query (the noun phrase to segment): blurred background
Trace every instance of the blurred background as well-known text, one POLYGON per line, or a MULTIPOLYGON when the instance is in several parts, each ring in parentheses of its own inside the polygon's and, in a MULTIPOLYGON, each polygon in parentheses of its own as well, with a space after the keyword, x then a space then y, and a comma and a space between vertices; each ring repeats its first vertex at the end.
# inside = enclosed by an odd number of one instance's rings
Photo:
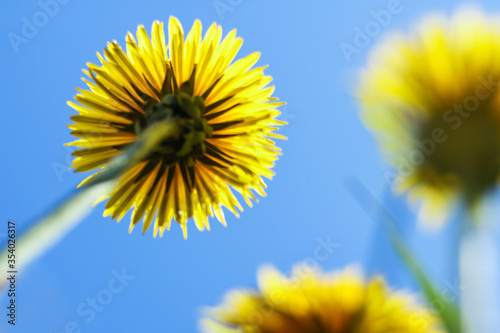
MULTIPOLYGON (((86 175, 69 170, 73 148, 62 145, 73 140, 67 125, 75 111, 65 104, 76 95, 75 87, 86 87, 80 78, 87 62, 98 63, 96 52, 102 52, 108 41, 117 40, 123 47, 127 31, 135 32, 140 23, 149 31, 153 20, 167 21, 170 15, 178 17, 187 33, 196 19, 200 19, 205 30, 214 21, 221 25, 225 35, 234 28, 244 40, 238 59, 258 50, 262 55, 258 65, 270 65, 264 72, 274 78, 275 96, 285 102, 282 119, 290 123, 279 131, 290 139, 277 143, 284 151, 274 169, 276 177, 268 183, 267 195, 251 208, 247 206, 239 219, 227 213, 228 228, 211 219, 212 231, 199 232, 190 222, 188 239, 184 241, 180 227, 176 224, 161 238, 152 239, 152 228, 143 236, 139 227, 132 234, 128 233, 129 213, 120 224, 102 216, 104 205, 100 203, 87 218, 61 242, 18 276, 16 326, 7 325, 6 309, 9 299, 4 291, 0 297, 0 332, 61 332, 196 332, 202 307, 218 305, 226 291, 238 287, 256 287, 256 270, 262 264, 271 263, 288 275, 294 263, 302 261, 314 262, 328 272, 357 263, 369 274, 385 274, 393 287, 418 290, 387 242, 372 214, 366 214, 345 185, 357 178, 389 208, 423 266, 427 268, 444 296, 439 301, 451 301, 459 295, 453 240, 458 229, 453 222, 440 234, 423 233, 415 225, 415 213, 406 206, 405 197, 392 197, 387 176, 389 172, 371 135, 360 122, 354 93, 359 69, 364 66, 369 52, 390 30, 407 29, 423 15, 431 11, 450 13, 462 3, 455 1, 413 1, 408 0, 320 1, 207 0, 203 1, 130 1, 26 0, 22 1, 2 1, 3 9, 0 14, 0 43, 2 119, 1 137, 3 157, 0 167, 0 244, 6 244, 7 220, 15 221, 18 233, 69 194, 86 175)), ((476 2, 487 12, 500 12, 500 3, 492 0, 476 2)))

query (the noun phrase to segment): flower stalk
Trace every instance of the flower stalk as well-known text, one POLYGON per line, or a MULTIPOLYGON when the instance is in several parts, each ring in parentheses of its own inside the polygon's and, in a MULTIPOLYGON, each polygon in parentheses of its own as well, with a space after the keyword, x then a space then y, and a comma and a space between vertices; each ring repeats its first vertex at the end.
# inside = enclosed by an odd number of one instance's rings
POLYGON ((463 325, 466 332, 500 332, 500 319, 497 314, 500 313, 500 265, 499 247, 497 241, 497 234, 492 229, 492 224, 484 223, 480 223, 483 218, 479 215, 465 214, 463 229, 460 245, 460 262, 459 260, 461 285, 463 285, 463 291, 461 297, 461 305, 463 325))
MULTIPOLYGON (((19 258, 17 270, 22 270, 33 261, 45 253, 63 238, 90 213, 91 206, 99 197, 107 194, 115 186, 115 180, 126 172, 133 166, 147 157, 158 147, 161 142, 169 138, 174 138, 180 135, 181 129, 177 120, 173 117, 169 117, 156 122, 142 132, 138 139, 127 147, 122 154, 114 158, 108 167, 98 173, 83 187, 77 190, 59 205, 46 215, 37 221, 27 230, 16 239, 16 258, 19 258)), ((7 265, 9 250, 6 245, 0 256, 1 265, 7 265)), ((4 286, 5 280, 0 285, 0 288, 4 286)), ((12 269, 3 269, 4 272, 12 269)))

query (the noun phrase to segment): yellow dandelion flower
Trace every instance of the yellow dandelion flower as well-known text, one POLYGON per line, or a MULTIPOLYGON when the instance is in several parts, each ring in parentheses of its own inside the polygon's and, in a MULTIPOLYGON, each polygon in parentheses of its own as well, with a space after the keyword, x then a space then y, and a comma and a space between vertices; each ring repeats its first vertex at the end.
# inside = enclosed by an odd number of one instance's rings
POLYGON ((187 220, 192 217, 198 230, 209 229, 208 216, 214 216, 225 225, 223 206, 238 216, 241 206, 231 189, 237 191, 251 207, 256 194, 265 195, 263 177, 271 179, 274 174, 271 170, 280 153, 272 138, 285 138, 273 132, 284 123, 276 119, 281 114, 276 108, 283 104, 272 96, 274 89, 270 84, 272 79, 263 73, 265 67, 253 68, 259 58, 259 52, 233 62, 243 41, 237 37, 234 29, 222 40, 222 29, 214 23, 210 26, 203 39, 201 23, 196 21, 185 39, 182 26, 176 18, 171 17, 168 26, 168 46, 165 42, 163 23, 154 21, 150 38, 143 26, 138 26, 137 41, 131 33, 127 35, 125 52, 116 42, 108 43, 103 56, 97 54, 102 65, 88 64, 84 79, 90 90, 78 89, 75 103, 67 103, 80 113, 70 118, 76 123, 69 126, 78 140, 68 144, 82 148, 74 152, 75 159, 72 166, 78 172, 98 170, 78 186, 86 185, 98 174, 107 168, 112 158, 118 155, 154 123, 167 119, 173 123, 173 135, 164 141, 146 158, 135 165, 119 178, 116 188, 109 194, 104 215, 120 220, 133 207, 130 230, 144 217, 143 233, 154 222, 154 236, 169 230, 172 218, 179 223, 187 238, 187 220))
POLYGON ((223 305, 208 310, 210 317, 202 320, 201 327, 206 333, 229 333, 234 332, 261 333, 300 333, 313 332, 336 333, 377 333, 381 332, 432 333, 443 332, 437 319, 431 311, 416 303, 413 296, 399 292, 391 291, 380 277, 365 281, 361 273, 353 267, 348 268, 343 271, 323 275, 317 270, 302 264, 294 267, 291 277, 287 278, 271 266, 263 267, 258 275, 259 292, 235 290, 226 295, 223 305))
POLYGON ((495 17, 487 17, 479 10, 467 7, 458 10, 452 18, 436 15, 431 15, 423 19, 417 29, 409 34, 396 34, 390 37, 373 52, 368 68, 362 73, 359 93, 364 121, 374 132, 390 162, 397 170, 396 174, 388 174, 388 181, 396 181, 399 192, 409 191, 409 201, 421 203, 420 220, 433 227, 441 225, 459 201, 464 201, 469 209, 473 209, 489 192, 497 187, 500 174, 500 94, 497 88, 500 81, 500 20, 495 17))

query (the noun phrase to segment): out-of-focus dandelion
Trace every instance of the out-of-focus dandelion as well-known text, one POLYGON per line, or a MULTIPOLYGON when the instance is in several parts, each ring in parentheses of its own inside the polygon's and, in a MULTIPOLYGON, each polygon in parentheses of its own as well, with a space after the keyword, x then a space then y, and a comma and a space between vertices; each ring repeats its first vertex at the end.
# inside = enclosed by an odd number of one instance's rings
POLYGON ((411 34, 396 34, 388 38, 371 55, 368 68, 362 72, 358 94, 362 107, 362 117, 369 128, 373 130, 388 160, 397 170, 397 176, 389 178, 396 181, 399 192, 408 191, 410 200, 421 203, 420 220, 432 227, 439 227, 448 217, 457 203, 464 202, 469 211, 473 211, 489 192, 497 188, 500 174, 500 94, 497 88, 500 80, 500 21, 496 18, 487 17, 478 10, 468 7, 457 11, 451 19, 436 15, 427 16, 411 34))
POLYGON ((410 200, 422 203, 418 220, 432 227, 440 227, 456 210, 463 213, 462 235, 459 255, 461 284, 466 286, 461 296, 461 311, 466 332, 496 332, 500 330, 500 321, 496 315, 500 309, 498 278, 499 274, 497 241, 490 233, 492 224, 484 221, 485 213, 484 206, 498 186, 500 173, 500 77, 500 17, 486 15, 474 7, 462 7, 450 19, 436 15, 427 16, 413 33, 393 35, 372 54, 369 67, 363 72, 358 95, 361 101, 363 120, 375 133, 388 159, 397 170, 397 187, 399 191, 408 191, 410 200))
POLYGON ((165 122, 170 125, 166 137, 153 151, 119 177, 116 187, 104 199, 108 198, 104 214, 120 220, 133 207, 130 230, 144 217, 143 233, 153 223, 155 236, 169 229, 172 218, 179 223, 187 238, 187 220, 192 217, 198 229, 209 229, 208 216, 214 216, 225 225, 223 206, 236 214, 243 209, 230 189, 238 191, 250 206, 255 194, 265 195, 263 176, 270 179, 273 175, 271 169, 280 152, 272 138, 284 138, 273 132, 283 123, 276 118, 281 114, 276 108, 283 104, 272 96, 274 89, 270 84, 273 79, 263 74, 264 67, 252 68, 259 58, 259 53, 254 53, 233 63, 242 42, 233 29, 222 41, 222 29, 213 23, 202 39, 200 22, 196 20, 186 39, 178 19, 171 17, 168 26, 168 47, 165 43, 163 23, 154 22, 150 39, 143 26, 138 26, 137 39, 129 32, 125 51, 115 42, 109 43, 102 56, 98 54, 101 65, 88 64, 85 81, 91 90, 80 89, 76 99, 79 104, 68 102, 79 114, 72 117, 72 134, 80 139, 69 144, 82 148, 74 152, 73 168, 79 172, 98 170, 79 185, 86 185, 107 169, 113 158, 119 155, 155 123, 165 122))
POLYGON ((414 296, 390 290, 382 278, 378 277, 365 281, 361 273, 352 267, 340 272, 322 274, 317 270, 303 264, 295 267, 290 278, 284 276, 272 267, 264 267, 258 272, 259 292, 239 290, 232 291, 227 295, 223 304, 216 308, 207 310, 209 317, 202 320, 201 325, 205 332, 216 333, 246 332, 257 333, 303 333, 310 332, 341 333, 345 332, 356 333, 395 332, 417 333, 444 332, 437 317, 428 309, 416 303, 414 296))

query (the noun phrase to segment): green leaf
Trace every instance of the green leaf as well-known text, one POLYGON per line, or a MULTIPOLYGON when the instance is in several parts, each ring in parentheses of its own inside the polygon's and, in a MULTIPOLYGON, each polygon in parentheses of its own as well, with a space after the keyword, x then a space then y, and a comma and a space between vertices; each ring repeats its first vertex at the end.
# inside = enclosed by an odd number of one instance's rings
MULTIPOLYGON (((380 201, 379 202, 359 180, 354 179, 347 184, 347 189, 369 216, 379 223, 388 236, 391 243, 411 274, 420 285, 425 296, 431 304, 440 298, 439 293, 425 272, 419 264, 417 258, 411 251, 407 245, 392 216, 380 201), (369 210, 369 207, 373 207, 377 210, 375 213, 369 210)), ((462 332, 460 313, 458 306, 452 303, 444 302, 443 307, 437 312, 445 327, 449 333, 458 333, 462 332)))

